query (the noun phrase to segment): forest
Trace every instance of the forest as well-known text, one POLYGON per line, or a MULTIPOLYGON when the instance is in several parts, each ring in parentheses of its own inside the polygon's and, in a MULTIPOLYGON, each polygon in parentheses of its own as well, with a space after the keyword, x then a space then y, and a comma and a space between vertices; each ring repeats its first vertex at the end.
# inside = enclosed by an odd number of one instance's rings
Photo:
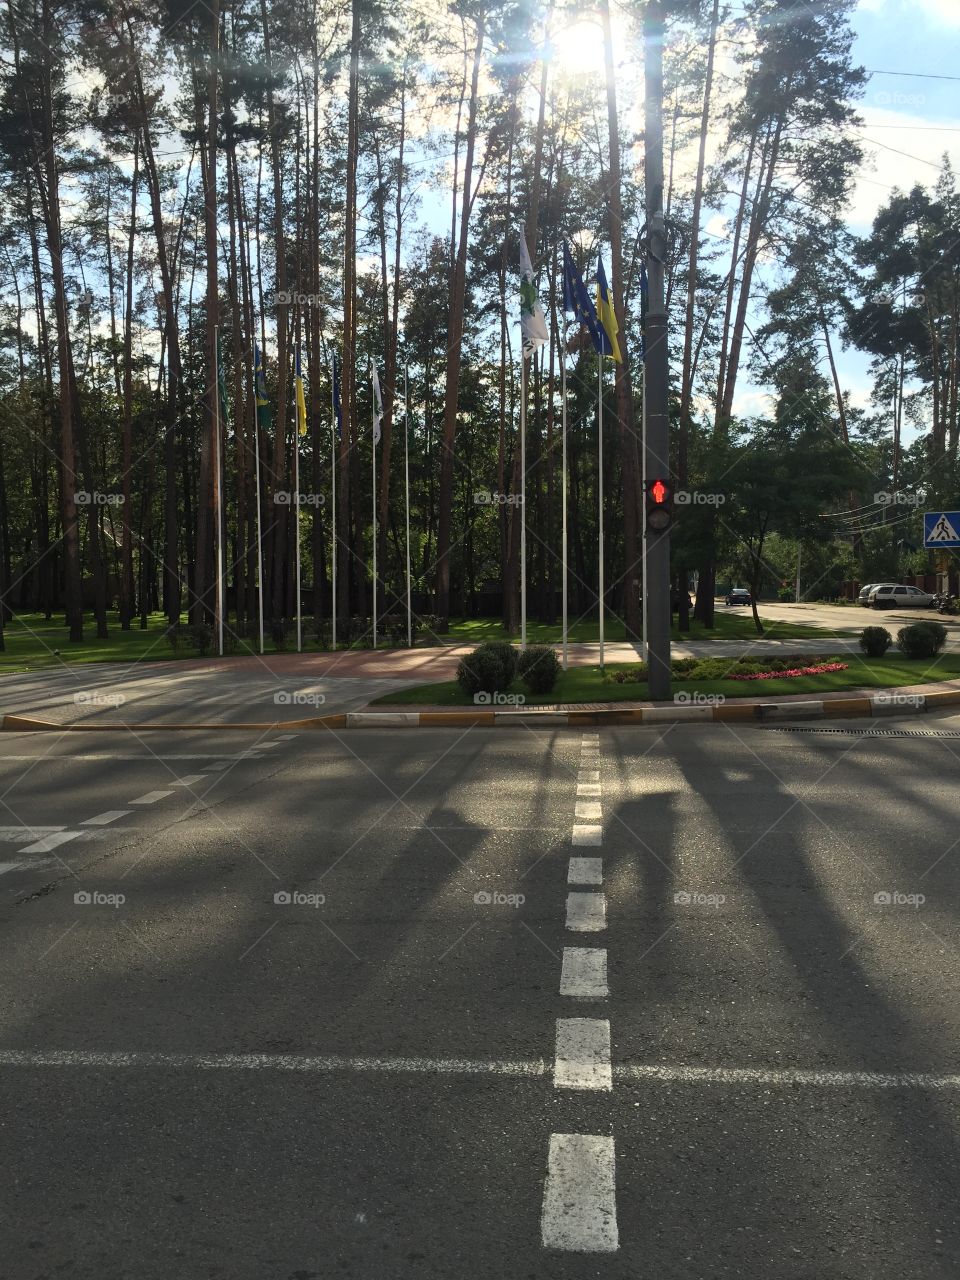
POLYGON ((568 493, 570 617, 597 611, 599 498, 604 502, 605 603, 632 636, 639 633, 643 530, 644 300, 644 20, 652 11, 662 29, 665 262, 670 377, 671 571, 678 609, 711 626, 717 587, 734 581, 792 597, 798 557, 811 598, 836 598, 843 583, 934 570, 918 531, 922 507, 957 506, 960 195, 946 157, 927 185, 883 190, 870 233, 855 236, 845 219, 852 187, 869 168, 859 106, 869 74, 855 62, 850 1, 597 0, 589 6, 541 0, 352 0, 5 0, 0 104, 0 626, 19 614, 62 615, 68 636, 210 617, 220 577, 228 630, 249 637, 261 611, 277 636, 302 612, 317 643, 328 643, 334 596, 344 638, 367 634, 374 588, 385 634, 405 638, 408 538, 412 603, 422 631, 441 633, 451 618, 494 616, 518 630, 523 520, 530 617, 553 623, 560 609, 562 495, 568 493), (602 259, 618 323, 622 362, 604 361, 562 308, 563 241, 592 292, 602 259), (520 237, 525 237, 549 336, 526 367, 525 439, 521 442, 520 237), (857 402, 844 385, 839 356, 851 348, 870 359, 870 402, 857 402), (598 385, 602 385, 603 474, 598 473, 598 385))

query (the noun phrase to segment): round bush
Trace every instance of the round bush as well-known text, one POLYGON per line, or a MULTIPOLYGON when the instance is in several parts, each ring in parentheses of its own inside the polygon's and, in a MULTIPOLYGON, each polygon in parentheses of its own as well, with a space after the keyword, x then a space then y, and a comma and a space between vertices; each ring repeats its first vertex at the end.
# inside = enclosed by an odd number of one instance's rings
POLYGON ((942 649, 947 637, 947 630, 942 624, 931 621, 922 621, 900 629, 897 634, 898 647, 908 658, 927 658, 936 656, 942 649))
POLYGON ((508 688, 514 675, 506 669, 502 655, 493 646, 484 644, 458 662, 456 678, 465 694, 475 696, 480 693, 492 694, 508 688))
POLYGON ((506 640, 488 641, 481 647, 496 654, 504 669, 506 678, 503 687, 507 687, 516 677, 518 669, 519 650, 506 640))
POLYGON ((548 693, 553 689, 560 674, 561 666, 554 649, 548 646, 530 646, 519 654, 519 673, 530 692, 534 694, 548 693))
POLYGON ((859 640, 859 646, 865 655, 871 657, 882 657, 886 652, 892 642, 892 636, 886 628, 878 626, 867 626, 861 633, 859 640))

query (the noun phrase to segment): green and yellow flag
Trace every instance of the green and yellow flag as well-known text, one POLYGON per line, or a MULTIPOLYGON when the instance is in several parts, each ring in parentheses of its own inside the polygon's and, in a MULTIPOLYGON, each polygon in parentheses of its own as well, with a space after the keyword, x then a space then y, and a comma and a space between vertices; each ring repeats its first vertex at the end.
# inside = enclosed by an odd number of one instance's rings
POLYGON ((270 408, 267 393, 262 358, 259 348, 255 344, 254 351, 254 369, 255 397, 258 423, 261 429, 269 429, 270 423, 270 408))

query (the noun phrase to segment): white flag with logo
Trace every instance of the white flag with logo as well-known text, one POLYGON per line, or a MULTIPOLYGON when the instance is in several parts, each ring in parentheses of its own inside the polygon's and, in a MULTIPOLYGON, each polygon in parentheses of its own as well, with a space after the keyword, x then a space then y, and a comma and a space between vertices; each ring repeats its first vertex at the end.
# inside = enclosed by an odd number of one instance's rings
POLYGON ((380 442, 381 434, 381 424, 384 414, 379 381, 375 363, 372 367, 372 382, 374 407, 373 420, 373 440, 374 446, 380 442))
POLYGON ((544 314, 538 298, 533 278, 533 270, 524 235, 521 230, 520 237, 520 301, 522 349, 524 358, 528 358, 550 340, 544 314))

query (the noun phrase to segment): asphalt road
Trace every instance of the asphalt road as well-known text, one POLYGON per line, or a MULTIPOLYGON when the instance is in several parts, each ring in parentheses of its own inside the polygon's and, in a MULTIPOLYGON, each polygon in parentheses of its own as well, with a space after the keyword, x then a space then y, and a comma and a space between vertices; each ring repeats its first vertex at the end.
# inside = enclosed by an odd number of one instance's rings
POLYGON ((0 1280, 305 1280, 334 1278, 778 1280, 954 1280, 960 1271, 960 983, 956 800, 960 718, 930 717, 822 732, 685 726, 599 730, 354 731, 348 734, 189 734, 3 735, 0 745, 0 1006, 0 1280))

